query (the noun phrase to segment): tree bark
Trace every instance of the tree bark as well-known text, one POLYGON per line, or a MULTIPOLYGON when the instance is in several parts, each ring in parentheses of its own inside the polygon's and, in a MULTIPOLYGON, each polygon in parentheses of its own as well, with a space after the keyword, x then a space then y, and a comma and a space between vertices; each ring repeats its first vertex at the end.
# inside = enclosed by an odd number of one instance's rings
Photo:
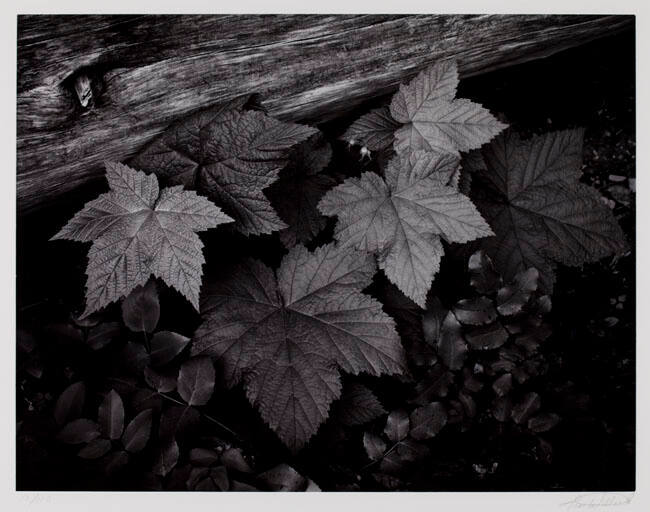
POLYGON ((338 15, 334 16, 304 15, 247 16, 20 16, 18 20, 17 173, 18 211, 31 211, 102 175, 104 161, 128 159, 173 121, 202 108, 243 94, 260 93, 269 114, 285 120, 319 123, 341 115, 369 98, 386 94, 433 62, 450 57, 457 59, 462 78, 552 54, 634 26, 634 16, 476 15, 338 15))

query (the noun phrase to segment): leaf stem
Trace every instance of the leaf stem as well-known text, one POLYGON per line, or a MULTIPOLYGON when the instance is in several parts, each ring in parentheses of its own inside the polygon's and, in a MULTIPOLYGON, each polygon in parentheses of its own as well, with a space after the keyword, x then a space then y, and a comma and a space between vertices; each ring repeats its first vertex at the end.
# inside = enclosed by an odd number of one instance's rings
POLYGON ((397 446, 401 444, 401 441, 398 441, 383 454, 379 459, 372 461, 361 468, 361 471, 364 471, 375 464, 380 462, 389 454, 394 450, 398 447, 397 446))
POLYGON ((151 351, 151 345, 147 336, 146 330, 143 327, 142 331, 144 340, 144 344, 147 351, 149 354, 151 351))
MULTIPOLYGON (((243 442, 242 438, 234 431, 213 417, 209 415, 198 409, 197 410, 200 415, 209 421, 213 423, 229 433, 240 442, 243 442)), ((187 404, 183 402, 161 392, 156 391, 160 396, 166 399, 179 405, 183 406, 192 407, 187 404)))

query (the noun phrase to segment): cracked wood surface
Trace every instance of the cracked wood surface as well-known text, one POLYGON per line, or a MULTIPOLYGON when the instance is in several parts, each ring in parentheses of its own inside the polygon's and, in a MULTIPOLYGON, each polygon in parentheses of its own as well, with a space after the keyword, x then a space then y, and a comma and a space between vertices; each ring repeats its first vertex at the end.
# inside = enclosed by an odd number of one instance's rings
POLYGON ((430 63, 449 57, 457 58, 462 78, 541 57, 634 27, 633 16, 485 15, 270 15, 209 16, 18 16, 17 141, 17 196, 19 213, 42 207, 103 175, 103 161, 128 159, 173 121, 195 111, 242 94, 259 93, 269 113, 281 119, 317 123, 338 117, 368 99, 389 93, 430 63), (87 86, 80 104, 80 87, 90 81, 92 99, 89 103, 87 86))

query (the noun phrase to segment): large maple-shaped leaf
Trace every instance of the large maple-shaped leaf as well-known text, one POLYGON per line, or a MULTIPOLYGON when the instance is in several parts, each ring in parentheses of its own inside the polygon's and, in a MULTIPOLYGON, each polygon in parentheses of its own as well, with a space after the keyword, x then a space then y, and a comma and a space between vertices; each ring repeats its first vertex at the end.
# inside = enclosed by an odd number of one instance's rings
POLYGON ((462 243, 492 234, 490 228, 467 197, 458 192, 453 183, 460 159, 452 154, 420 151, 397 156, 390 161, 385 173, 385 180, 371 172, 363 173, 360 178, 352 178, 328 192, 318 205, 323 214, 339 217, 334 236, 343 244, 377 254, 380 266, 392 282, 409 297, 423 307, 434 275, 438 270, 443 251, 442 240, 462 243))
POLYGON ((456 62, 447 60, 439 62, 421 72, 408 85, 402 85, 393 98, 390 107, 390 112, 394 119, 404 125, 396 131, 394 147, 397 152, 422 150, 455 153, 478 148, 489 141, 506 127, 481 106, 466 99, 454 99, 459 80, 456 62))
POLYGON ((228 274, 229 278, 207 287, 202 304, 205 320, 194 335, 192 353, 211 355, 230 386, 244 380, 248 399, 259 409, 262 417, 290 449, 296 451, 304 445, 328 416, 330 405, 341 393, 340 370, 354 374, 366 372, 372 375, 401 373, 405 367, 404 354, 391 318, 384 313, 379 302, 361 292, 369 283, 375 271, 373 256, 331 244, 310 252, 302 245, 295 246, 283 260, 277 274, 260 262, 248 261, 228 274))
POLYGON ((202 252, 203 244, 196 233, 233 220, 208 200, 192 191, 184 191, 180 185, 159 190, 158 181, 155 175, 149 175, 118 163, 106 163, 107 175, 110 191, 85 205, 53 239, 66 239, 93 243, 88 254, 86 302, 85 316, 128 294, 138 286, 143 286, 152 274, 178 290, 197 308, 204 260, 202 252))
POLYGON ((318 131, 314 128, 276 120, 259 111, 242 109, 242 101, 217 106, 197 113, 171 126, 133 159, 132 165, 148 172, 154 172, 170 184, 182 184, 189 188, 194 188, 221 206, 236 222, 235 227, 246 234, 257 234, 268 233, 287 227, 271 206, 263 191, 276 180, 279 172, 286 164, 290 149, 318 131))
POLYGON ((517 273, 529 267, 536 267, 540 273, 540 288, 547 293, 552 292, 555 262, 574 266, 624 251, 626 246, 622 230, 596 190, 578 182, 581 174, 583 129, 576 129, 549 133, 523 140, 514 132, 509 131, 501 135, 488 147, 483 150, 483 161, 474 163, 474 171, 487 186, 482 198, 477 198, 477 203, 496 233, 496 237, 486 242, 486 248, 506 280, 512 280, 517 273))

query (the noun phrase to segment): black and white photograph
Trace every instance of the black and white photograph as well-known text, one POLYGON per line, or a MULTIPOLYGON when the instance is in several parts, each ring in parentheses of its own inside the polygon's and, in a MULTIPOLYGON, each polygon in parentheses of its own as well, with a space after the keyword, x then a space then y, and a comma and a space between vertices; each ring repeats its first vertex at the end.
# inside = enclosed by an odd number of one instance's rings
POLYGON ((218 508, 217 492, 429 493, 581 493, 565 507, 632 510, 640 460, 637 401, 640 397, 637 330, 637 269, 648 263, 637 257, 637 131, 649 128, 637 124, 637 57, 649 49, 639 44, 637 18, 631 11, 578 13, 437 12, 433 3, 425 13, 322 13, 278 12, 225 13, 131 13, 38 12, 14 14, 15 40, 15 221, 7 251, 15 251, 12 379, 5 391, 16 404, 4 410, 13 427, 14 491, 34 493, 169 493, 200 496, 218 508))

